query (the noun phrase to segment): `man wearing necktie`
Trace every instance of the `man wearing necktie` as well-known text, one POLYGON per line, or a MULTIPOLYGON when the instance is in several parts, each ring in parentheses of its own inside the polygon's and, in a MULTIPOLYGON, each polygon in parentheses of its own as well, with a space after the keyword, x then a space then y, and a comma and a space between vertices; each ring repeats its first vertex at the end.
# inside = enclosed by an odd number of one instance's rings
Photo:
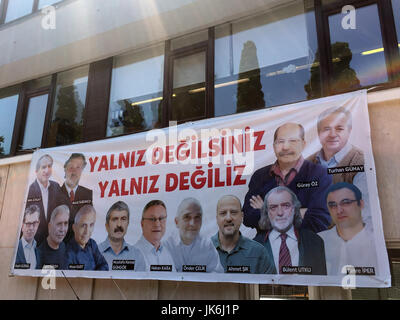
POLYGON ((260 219, 259 225, 261 232, 257 234, 255 240, 264 245, 270 258, 273 259, 275 266, 274 273, 287 274, 303 274, 326 275, 326 266, 323 240, 316 233, 304 228, 300 228, 302 223, 302 218, 300 212, 301 205, 295 194, 288 188, 283 186, 279 186, 268 192, 265 197, 260 219))
POLYGON ((73 232, 72 225, 74 221, 76 213, 85 205, 93 205, 93 199, 92 190, 85 187, 79 185, 81 175, 86 165, 86 161, 85 156, 81 153, 73 153, 65 163, 64 165, 65 177, 65 181, 61 188, 62 192, 69 198, 71 205, 71 213, 70 217, 68 233, 65 238, 65 242, 67 242, 72 238, 73 232))

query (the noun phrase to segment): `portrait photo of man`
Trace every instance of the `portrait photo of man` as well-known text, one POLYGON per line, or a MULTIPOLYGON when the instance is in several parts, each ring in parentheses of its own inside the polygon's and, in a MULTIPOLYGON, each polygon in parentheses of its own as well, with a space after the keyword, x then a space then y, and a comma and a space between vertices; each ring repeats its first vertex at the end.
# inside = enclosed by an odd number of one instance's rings
POLYGON ((275 163, 261 168, 255 171, 250 179, 248 191, 245 197, 243 208, 244 216, 244 225, 251 228, 256 228, 258 233, 260 232, 258 223, 260 218, 261 209, 264 203, 264 197, 269 191, 278 186, 285 186, 294 192, 305 210, 302 227, 317 232, 327 229, 331 221, 324 199, 325 192, 332 182, 332 177, 328 175, 326 169, 319 164, 315 164, 303 158, 302 153, 306 145, 304 129, 302 125, 294 123, 285 123, 276 129, 274 135, 273 149, 277 159, 275 163))
POLYGON ((262 245, 255 241, 243 236, 239 230, 243 220, 243 214, 240 201, 236 196, 230 195, 225 195, 218 200, 216 211, 216 217, 218 228, 218 232, 212 237, 212 241, 219 255, 221 263, 225 272, 239 272, 257 274, 272 273, 274 267, 273 260, 268 258, 266 249, 262 245))
POLYGON ((71 269, 75 268, 85 270, 108 271, 108 266, 107 262, 99 250, 96 242, 91 238, 96 220, 96 211, 92 205, 85 205, 80 208, 75 217, 73 226, 72 227, 74 231, 74 237, 67 243, 68 268, 71 269))
MULTIPOLYGON (((365 164, 363 151, 350 143, 349 140, 352 130, 352 116, 351 112, 343 107, 333 107, 326 110, 319 115, 317 125, 318 135, 322 148, 307 159, 315 163, 320 164, 326 168, 345 167, 364 166, 365 164)), ((369 195, 367 187, 367 180, 365 172, 350 171, 346 171, 333 174, 333 183, 344 182, 352 183, 358 187, 362 193, 364 202, 363 219, 369 227, 372 223, 369 205, 369 195)))
POLYGON ((318 234, 324 241, 327 269, 328 275, 342 275, 344 266, 349 265, 362 268, 374 268, 376 274, 378 274, 378 263, 376 249, 373 232, 366 226, 362 219, 362 211, 364 207, 364 203, 361 192, 355 185, 345 182, 341 182, 331 186, 327 192, 326 201, 335 227, 318 234))
POLYGON ((64 165, 65 180, 61 188, 61 189, 64 194, 70 201, 71 205, 70 226, 69 231, 66 237, 65 241, 69 241, 73 236, 72 232, 73 232, 72 226, 76 214, 81 207, 88 204, 93 205, 93 194, 92 190, 83 186, 79 184, 81 177, 82 173, 86 166, 86 161, 85 156, 81 153, 72 153, 64 165))
POLYGON ((49 179, 52 174, 53 158, 47 154, 40 157, 36 164, 36 170, 35 168, 36 177, 35 181, 30 185, 28 193, 27 205, 36 204, 40 209, 40 216, 39 218, 40 222, 38 230, 35 236, 38 246, 48 236, 48 230, 47 226, 52 212, 57 206, 64 204, 69 206, 69 202, 62 192, 58 183, 49 179))
POLYGON ((274 269, 272 273, 285 273, 283 268, 291 269, 291 267, 305 267, 310 268, 305 273, 317 275, 326 275, 326 268, 324 246, 323 240, 315 233, 307 229, 301 227, 302 223, 302 219, 300 211, 301 205, 295 193, 288 188, 283 186, 279 186, 269 191, 265 197, 264 204, 261 213, 259 225, 261 232, 256 236, 255 240, 264 245, 267 250, 269 258, 274 260, 274 269))
POLYGON ((175 219, 175 224, 179 232, 170 236, 165 243, 173 258, 176 268, 178 272, 189 271, 193 268, 195 270, 201 270, 204 272, 224 272, 222 265, 220 264, 219 255, 210 239, 200 235, 200 230, 202 225, 203 215, 203 211, 200 202, 194 198, 186 198, 179 204, 175 219))
POLYGON ((25 264, 29 265, 29 269, 36 269, 36 265, 40 265, 40 259, 36 241, 34 238, 38 229, 39 223, 40 212, 40 208, 36 205, 30 205, 25 209, 24 216, 22 226, 21 234, 22 234, 20 241, 19 239, 17 254, 15 262, 16 265, 21 264, 25 264))
POLYGON ((67 265, 66 246, 63 241, 67 233, 69 217, 70 211, 68 205, 60 205, 52 211, 48 225, 48 235, 47 237, 38 248, 39 254, 40 262, 37 266, 38 269, 42 269, 44 265, 45 266, 49 265, 56 269, 65 270, 67 269, 67 265))
POLYGON ((146 270, 146 265, 144 257, 141 251, 126 242, 124 238, 127 232, 129 224, 131 221, 129 206, 124 201, 118 201, 110 207, 106 215, 106 221, 105 225, 108 235, 108 236, 103 242, 99 244, 99 249, 109 265, 109 270, 113 270, 113 265, 115 260, 115 265, 114 269, 121 270, 144 271, 146 270), (132 269, 128 263, 133 263, 133 267, 132 269))
POLYGON ((177 272, 171 254, 162 241, 162 239, 166 231, 167 211, 166 207, 163 201, 159 200, 152 200, 146 204, 142 212, 141 225, 142 231, 142 235, 135 245, 135 247, 139 249, 145 258, 146 264, 146 271, 164 271, 177 272))

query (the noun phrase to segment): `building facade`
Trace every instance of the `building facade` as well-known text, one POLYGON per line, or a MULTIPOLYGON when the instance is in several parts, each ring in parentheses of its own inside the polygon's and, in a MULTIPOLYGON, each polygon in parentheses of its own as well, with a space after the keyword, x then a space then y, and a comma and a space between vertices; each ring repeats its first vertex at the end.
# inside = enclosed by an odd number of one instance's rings
MULTIPOLYGON (((399 150, 400 90, 398 81, 400 73, 400 0, 339 1, 333 0, 254 0, 245 2, 237 0, 176 0, 172 1, 150 0, 0 0, 0 130, 0 251, 1 255, 0 272, 2 283, 8 290, 0 290, 0 298, 25 298, 30 299, 75 298, 66 279, 57 279, 57 290, 44 290, 39 278, 8 278, 22 210, 32 150, 105 139, 169 126, 170 121, 182 123, 283 105, 367 88, 372 142, 385 237, 393 274, 397 274, 400 248, 400 221, 395 192, 400 185, 400 161, 396 156, 399 150)), ((269 295, 286 291, 254 285, 174 282, 164 281, 127 281, 71 279, 70 283, 81 298, 91 299, 126 298, 139 299, 222 298, 259 298, 260 292, 269 295)), ((304 292, 311 298, 350 297, 352 293, 335 288, 310 288, 304 292)), ((381 299, 392 294, 378 289, 365 295, 377 294, 381 299)), ((363 297, 355 289, 352 298, 363 297)))

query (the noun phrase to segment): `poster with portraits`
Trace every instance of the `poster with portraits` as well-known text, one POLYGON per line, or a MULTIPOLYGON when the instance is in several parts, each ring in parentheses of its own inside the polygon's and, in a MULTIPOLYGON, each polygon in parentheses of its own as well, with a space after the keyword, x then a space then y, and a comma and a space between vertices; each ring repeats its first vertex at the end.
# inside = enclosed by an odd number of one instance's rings
POLYGON ((56 276, 71 277, 253 283, 326 286, 388 287, 391 279, 384 237, 371 142, 366 90, 315 100, 177 125, 172 123, 166 128, 99 141, 39 150, 33 154, 20 221, 20 226, 11 273, 18 276, 43 276, 43 270, 54 270, 56 276))

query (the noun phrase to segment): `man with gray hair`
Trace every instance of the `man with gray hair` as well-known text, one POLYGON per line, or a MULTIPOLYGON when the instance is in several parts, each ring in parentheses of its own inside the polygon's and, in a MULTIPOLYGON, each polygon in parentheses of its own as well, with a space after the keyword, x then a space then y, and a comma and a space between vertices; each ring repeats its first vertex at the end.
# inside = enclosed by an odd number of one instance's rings
POLYGON ((366 174, 364 170, 364 154, 362 150, 349 143, 349 139, 352 129, 352 116, 350 111, 343 107, 332 107, 322 112, 318 117, 317 128, 319 139, 322 146, 320 150, 309 157, 308 160, 317 164, 320 164, 327 168, 333 179, 333 184, 341 182, 345 182, 354 184, 361 190, 365 204, 365 208, 363 211, 363 220, 371 228, 371 217, 369 205, 369 200, 367 186, 366 174), (332 170, 337 167, 341 170, 332 170))
POLYGON ((259 223, 259 228, 263 231, 256 236, 255 240, 264 245, 267 250, 269 258, 273 260, 275 265, 273 273, 301 273, 317 275, 326 275, 326 266, 323 240, 313 232, 305 228, 301 228, 302 220, 300 209, 301 205, 295 193, 288 188, 283 186, 279 186, 271 190, 266 194, 261 212, 261 217, 259 223))
POLYGON ((203 212, 200 202, 194 198, 187 198, 182 201, 178 207, 175 219, 175 224, 178 229, 177 233, 170 236, 165 243, 173 258, 177 272, 225 272, 220 262, 218 253, 210 239, 202 237, 199 233, 202 225, 203 212))
POLYGON ((110 207, 106 215, 106 221, 105 225, 108 235, 108 236, 103 242, 99 244, 99 249, 107 262, 110 270, 122 270, 141 271, 145 271, 146 267, 144 256, 139 250, 125 241, 124 237, 126 234, 130 221, 130 213, 128 205, 122 201, 118 201, 110 207))
POLYGON ((92 205, 84 205, 77 213, 75 217, 73 226, 74 236, 69 242, 67 246, 68 266, 69 269, 78 270, 99 270, 108 271, 108 265, 104 257, 100 252, 96 243, 91 237, 93 232, 96 219, 96 211, 92 205))
POLYGON ((79 184, 82 173, 86 166, 86 160, 84 154, 80 153, 72 153, 66 161, 64 165, 65 181, 61 188, 66 198, 70 200, 71 209, 70 222, 70 228, 65 241, 67 242, 73 237, 72 230, 72 226, 76 214, 80 208, 87 204, 93 205, 93 194, 92 190, 85 187, 79 184))
POLYGON ((36 178, 29 188, 27 200, 27 206, 34 204, 40 208, 40 214, 39 218, 40 222, 38 230, 35 236, 35 239, 39 245, 45 240, 48 234, 47 226, 49 222, 52 211, 58 206, 64 204, 69 206, 69 200, 64 196, 58 183, 50 180, 52 173, 53 159, 50 155, 46 154, 39 158, 36 164, 36 178))
POLYGON ((39 270, 44 266, 50 265, 56 269, 64 270, 67 269, 66 252, 66 247, 63 241, 67 233, 68 227, 68 223, 70 211, 68 206, 64 205, 60 205, 52 211, 48 225, 48 235, 47 237, 38 248, 40 260, 40 264, 36 265, 39 270))

